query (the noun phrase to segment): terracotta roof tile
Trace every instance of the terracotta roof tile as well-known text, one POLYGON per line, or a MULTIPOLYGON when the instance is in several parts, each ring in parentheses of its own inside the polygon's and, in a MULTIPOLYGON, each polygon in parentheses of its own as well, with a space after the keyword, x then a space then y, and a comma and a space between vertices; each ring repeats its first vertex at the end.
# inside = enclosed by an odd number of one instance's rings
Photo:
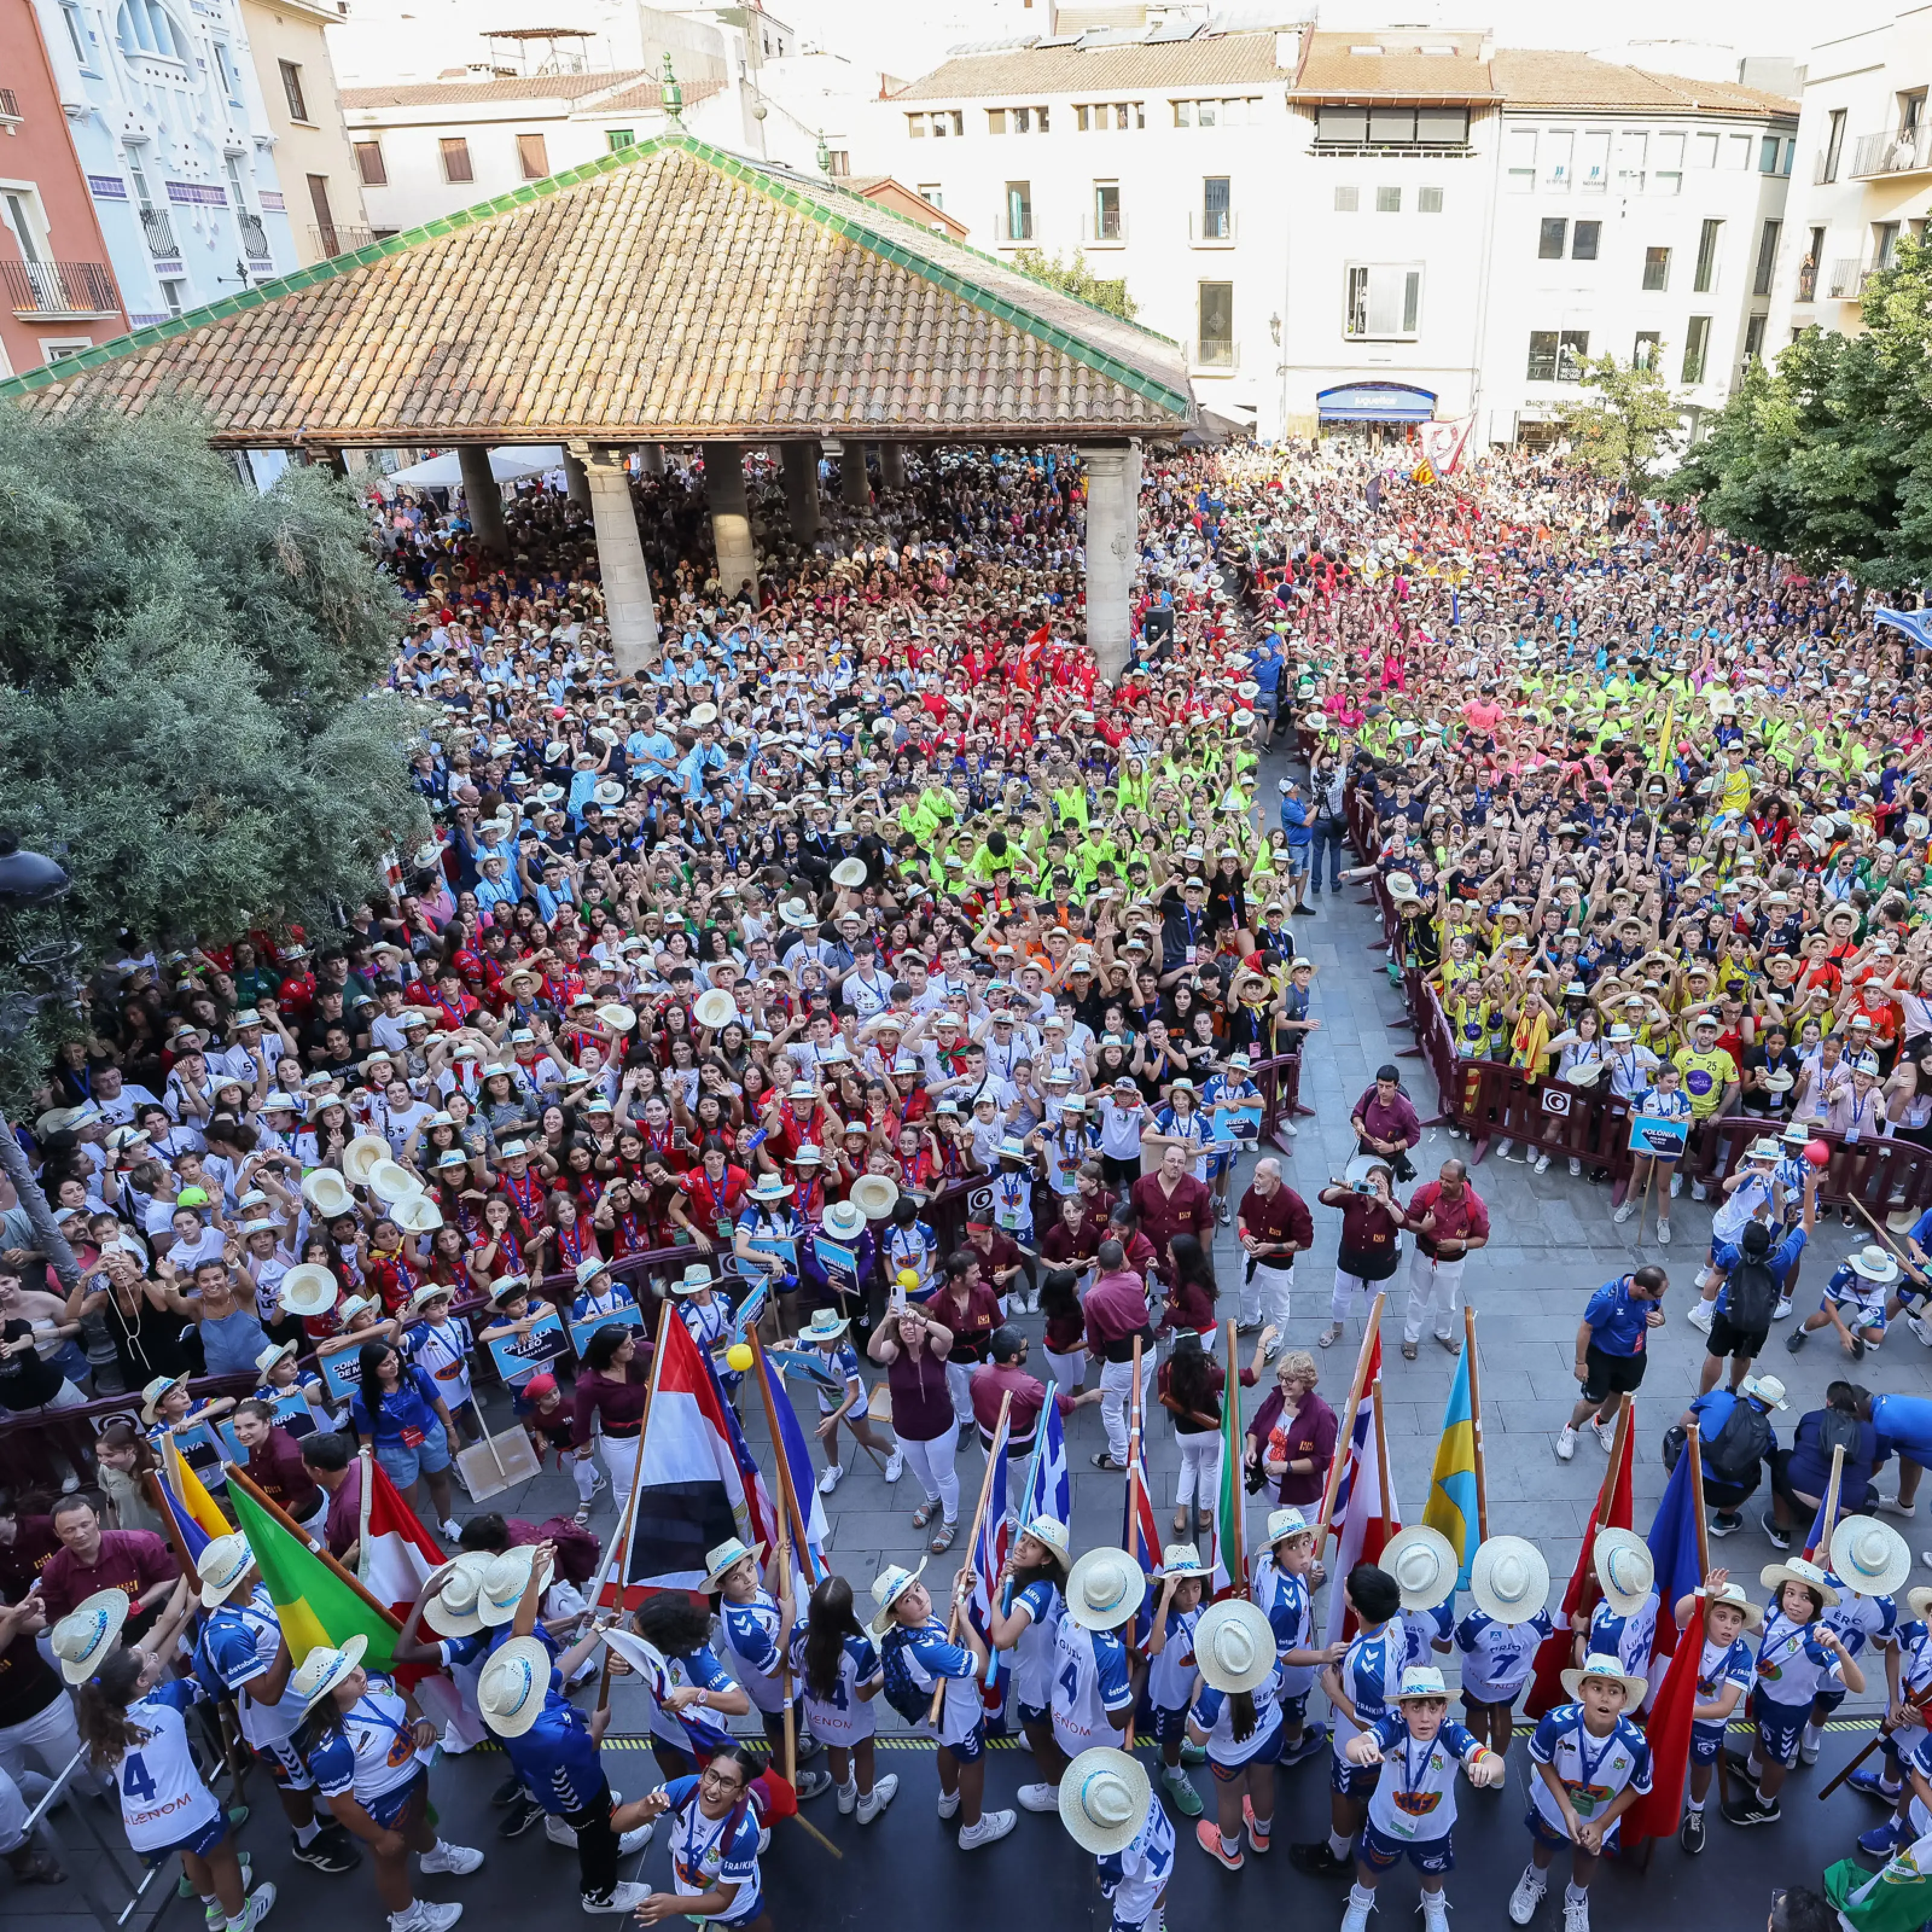
POLYGON ((1519 110, 1600 107, 1614 111, 1683 111, 1763 117, 1768 115, 1794 116, 1798 110, 1796 101, 1738 84, 1675 76, 1598 61, 1585 54, 1562 51, 1497 49, 1491 67, 1508 108, 1519 110))
POLYGON ((1181 351, 1165 338, 1102 313, 856 195, 727 154, 681 136, 641 144, 472 209, 1 384, 0 394, 57 411, 94 400, 138 410, 152 395, 190 394, 207 404, 221 443, 376 444, 433 440, 688 440, 866 428, 963 436, 1174 434, 1194 413, 1181 351))
POLYGON ((1290 98, 1301 100, 1365 101, 1378 98, 1409 101, 1481 102, 1498 98, 1481 34, 1408 28, 1313 34, 1290 98), (1424 48, 1454 49, 1452 52, 1424 52, 1424 48))
POLYGON ((427 82, 341 89, 340 99, 344 110, 387 108, 444 105, 454 107, 538 100, 574 100, 610 90, 645 77, 650 70, 643 68, 620 70, 542 76, 507 76, 476 82, 427 82))
POLYGON ((1275 64, 1276 34, 1270 32, 1211 34, 1185 41, 1090 46, 1030 46, 956 56, 891 97, 896 102, 994 96, 1082 95, 1112 98, 1121 89, 1228 86, 1286 81, 1292 74, 1275 64))

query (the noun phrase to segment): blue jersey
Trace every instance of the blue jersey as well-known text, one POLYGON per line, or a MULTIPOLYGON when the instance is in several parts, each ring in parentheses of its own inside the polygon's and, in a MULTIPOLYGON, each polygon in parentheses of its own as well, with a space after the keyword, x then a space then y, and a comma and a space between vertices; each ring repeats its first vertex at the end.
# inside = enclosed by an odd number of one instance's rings
POLYGON ((1346 1744, 1361 1730, 1367 1730, 1389 1713, 1389 1700, 1399 1684, 1407 1652, 1407 1634, 1399 1618, 1352 1640, 1339 1666, 1342 1690, 1355 1709, 1358 1718, 1353 1724, 1339 1709, 1336 1712, 1334 1735, 1336 1755, 1340 1759, 1346 1744))
MULTIPOLYGON (((1651 1787, 1652 1762, 1648 1744, 1630 1719, 1619 1714, 1610 1732, 1600 1738, 1586 1730, 1582 1706, 1572 1703, 1551 1710, 1538 1721, 1529 1746, 1532 1765, 1550 1765, 1564 1788, 1573 1812, 1583 1822, 1600 1816, 1625 1788, 1646 1793, 1651 1787)), ((1543 1777, 1533 1774, 1528 1780, 1537 1814, 1556 1833, 1568 1832, 1560 1808, 1543 1777)))
POLYGON ((1647 1676, 1659 1607, 1658 1594, 1653 1589, 1640 1606, 1627 1615, 1614 1609, 1607 1598, 1600 1600, 1592 1613, 1586 1644, 1586 1655, 1606 1654, 1616 1658, 1627 1675, 1647 1676))
MULTIPOLYGON (((1278 1661, 1292 1651, 1315 1648, 1311 1594, 1304 1576, 1292 1576, 1276 1567, 1272 1550, 1263 1552, 1253 1563, 1250 1598, 1268 1618, 1275 1636, 1278 1661)), ((1290 1666, 1283 1662, 1282 1696, 1287 1700, 1303 1696, 1311 1688, 1319 1672, 1318 1665, 1290 1666)))
POLYGON ((1102 1894, 1112 1904, 1113 1923, 1120 1926, 1142 1925, 1152 1917, 1155 1905, 1172 1875, 1175 1833, 1157 1792, 1150 1796, 1147 1814, 1139 1833, 1121 1852, 1097 1855, 1096 1862, 1102 1894))
POLYGON ((763 1911, 761 1879, 758 1864, 759 1826, 748 1803, 737 1804, 720 1820, 704 1817, 698 1803, 698 1778, 688 1777, 670 1780, 664 1786, 674 1888, 680 1897, 699 1896, 722 1884, 736 1887, 728 1910, 702 1922, 731 1925, 746 1924, 763 1911))
POLYGON ((1432 1654, 1438 1645, 1446 1650, 1453 1642, 1454 1628, 1453 1595, 1432 1608, 1402 1612, 1401 1618, 1406 1637, 1405 1666, 1428 1666, 1432 1664, 1432 1654))
POLYGON ((548 1814, 560 1816, 589 1808, 608 1786, 586 1718, 564 1699, 556 1672, 552 1671, 543 1710, 530 1729, 518 1736, 502 1738, 503 1748, 526 1789, 548 1814))
POLYGON ((1483 1702, 1511 1702, 1533 1672, 1534 1657, 1542 1642, 1554 1634, 1554 1623, 1546 1609, 1539 1609, 1529 1620, 1512 1624, 1501 1623, 1480 1610, 1472 1610, 1456 1628, 1455 1642, 1463 1657, 1462 1686, 1469 1695, 1483 1702))
POLYGON ((422 1769, 403 1700, 386 1676, 370 1672, 364 1693, 308 1757, 309 1767, 322 1792, 328 1797, 350 1796, 366 1810, 371 1810, 382 1798, 412 1781, 422 1769))
POLYGON ((938 1734, 942 1744, 962 1742, 977 1730, 981 1708, 974 1658, 968 1649, 948 1640, 944 1624, 931 1617, 916 1629, 896 1624, 886 1631, 881 1649, 886 1697, 894 1709, 912 1724, 922 1724, 928 1716, 934 1689, 945 1685, 938 1734))
POLYGON ((1446 1720, 1426 1744, 1414 1739, 1400 1714, 1391 1713, 1377 1721, 1367 1734, 1373 1736, 1382 1754, 1382 1769, 1369 1803, 1369 1822, 1389 1839, 1417 1843, 1447 1837, 1456 1817, 1455 1786, 1458 1770, 1480 1753, 1483 1748, 1463 1725, 1453 1720, 1446 1720))
POLYGON ((266 1677, 280 1648, 281 1630, 266 1588, 258 1582, 245 1599, 232 1598, 208 1613, 196 1645, 196 1667, 205 1678, 212 1678, 234 1696, 244 1736, 251 1745, 260 1747, 280 1742, 293 1732, 305 1708, 302 1696, 285 1683, 281 1698, 273 1702, 258 1702, 244 1688, 266 1677))
POLYGON ((782 1660, 779 1644, 782 1615, 775 1598, 760 1588, 750 1602, 721 1601, 721 1622, 725 1660, 759 1710, 782 1710, 784 1699, 780 1680, 782 1660))

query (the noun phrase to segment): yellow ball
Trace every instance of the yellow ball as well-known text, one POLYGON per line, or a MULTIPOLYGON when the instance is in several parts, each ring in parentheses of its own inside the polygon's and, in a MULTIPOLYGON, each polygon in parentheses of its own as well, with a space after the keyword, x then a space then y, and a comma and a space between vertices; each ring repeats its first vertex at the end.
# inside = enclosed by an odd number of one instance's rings
POLYGON ((753 1365, 753 1353, 748 1346, 741 1342, 732 1346, 728 1349, 726 1358, 728 1365, 732 1370, 742 1373, 749 1370, 753 1365))

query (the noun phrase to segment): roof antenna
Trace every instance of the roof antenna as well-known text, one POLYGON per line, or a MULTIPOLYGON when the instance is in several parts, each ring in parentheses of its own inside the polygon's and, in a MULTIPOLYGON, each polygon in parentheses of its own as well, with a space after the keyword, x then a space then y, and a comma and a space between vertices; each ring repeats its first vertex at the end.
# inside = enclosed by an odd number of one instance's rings
POLYGON ((662 92, 668 130, 682 133, 681 112, 683 100, 682 90, 675 76, 670 52, 668 50, 664 55, 664 70, 662 92))

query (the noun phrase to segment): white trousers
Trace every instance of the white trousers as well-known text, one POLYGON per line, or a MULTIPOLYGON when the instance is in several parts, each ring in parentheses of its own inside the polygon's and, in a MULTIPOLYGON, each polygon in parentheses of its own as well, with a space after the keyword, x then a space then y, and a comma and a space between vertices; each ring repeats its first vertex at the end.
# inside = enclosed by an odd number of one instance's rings
POLYGON ((1274 1326, 1278 1340, 1286 1336, 1294 1281, 1293 1265, 1284 1268, 1258 1263, 1252 1270, 1252 1278, 1245 1281, 1241 1292, 1240 1319, 1242 1326, 1274 1326))
POLYGON ((638 1459, 638 1439, 633 1437, 608 1437, 600 1434, 598 1438, 601 1456, 611 1485, 614 1503, 620 1524, 630 1497, 638 1459))
POLYGON ((1371 1282, 1361 1277, 1348 1273, 1337 1267, 1331 1294, 1331 1319, 1336 1322, 1344 1322, 1352 1313, 1366 1316, 1382 1282, 1371 1282))
MULTIPOLYGON (((1130 1360, 1103 1362, 1100 1384, 1103 1394, 1100 1409, 1108 1438, 1109 1456, 1124 1468, 1129 1453, 1129 1403, 1133 1382, 1132 1364, 1130 1360)), ((1152 1351, 1142 1350, 1140 1398, 1143 1430, 1146 1427, 1150 1394, 1156 1370, 1152 1351)))
POLYGON ((973 1424, 975 1420, 970 1394, 971 1366, 955 1363, 948 1359, 945 1369, 946 1382, 956 1423, 962 1426, 973 1424))
MULTIPOLYGON (((0 1728, 0 1768, 18 1783, 25 1783, 34 1769, 43 1772, 50 1784, 58 1777, 80 1748, 71 1693, 64 1691, 42 1711, 17 1724, 0 1728)), ((76 1774, 76 1785, 82 1791, 93 1795, 104 1788, 101 1780, 85 1765, 76 1774)))
POLYGON ((1088 1357, 1084 1350, 1064 1355, 1042 1348, 1042 1354, 1056 1390, 1072 1395, 1078 1393, 1083 1381, 1088 1357))
POLYGON ((1462 1276, 1466 1264, 1462 1258, 1432 1260, 1418 1249, 1412 1256, 1408 1276, 1408 1294, 1404 1325, 1404 1340, 1410 1343, 1419 1340, 1424 1316, 1432 1310, 1435 1334, 1443 1340, 1460 1336, 1462 1328, 1462 1276))
POLYGON ((919 1480, 928 1499, 940 1502, 945 1522, 957 1522, 960 1492, 955 1463, 956 1434, 950 1430, 940 1436, 923 1442, 900 1437, 898 1442, 905 1462, 919 1480))
POLYGON ((1178 1509, 1191 1504, 1201 1510, 1213 1510, 1218 1503, 1223 1450, 1222 1440, 1218 1431, 1178 1435, 1180 1463, 1174 1504, 1178 1509))

